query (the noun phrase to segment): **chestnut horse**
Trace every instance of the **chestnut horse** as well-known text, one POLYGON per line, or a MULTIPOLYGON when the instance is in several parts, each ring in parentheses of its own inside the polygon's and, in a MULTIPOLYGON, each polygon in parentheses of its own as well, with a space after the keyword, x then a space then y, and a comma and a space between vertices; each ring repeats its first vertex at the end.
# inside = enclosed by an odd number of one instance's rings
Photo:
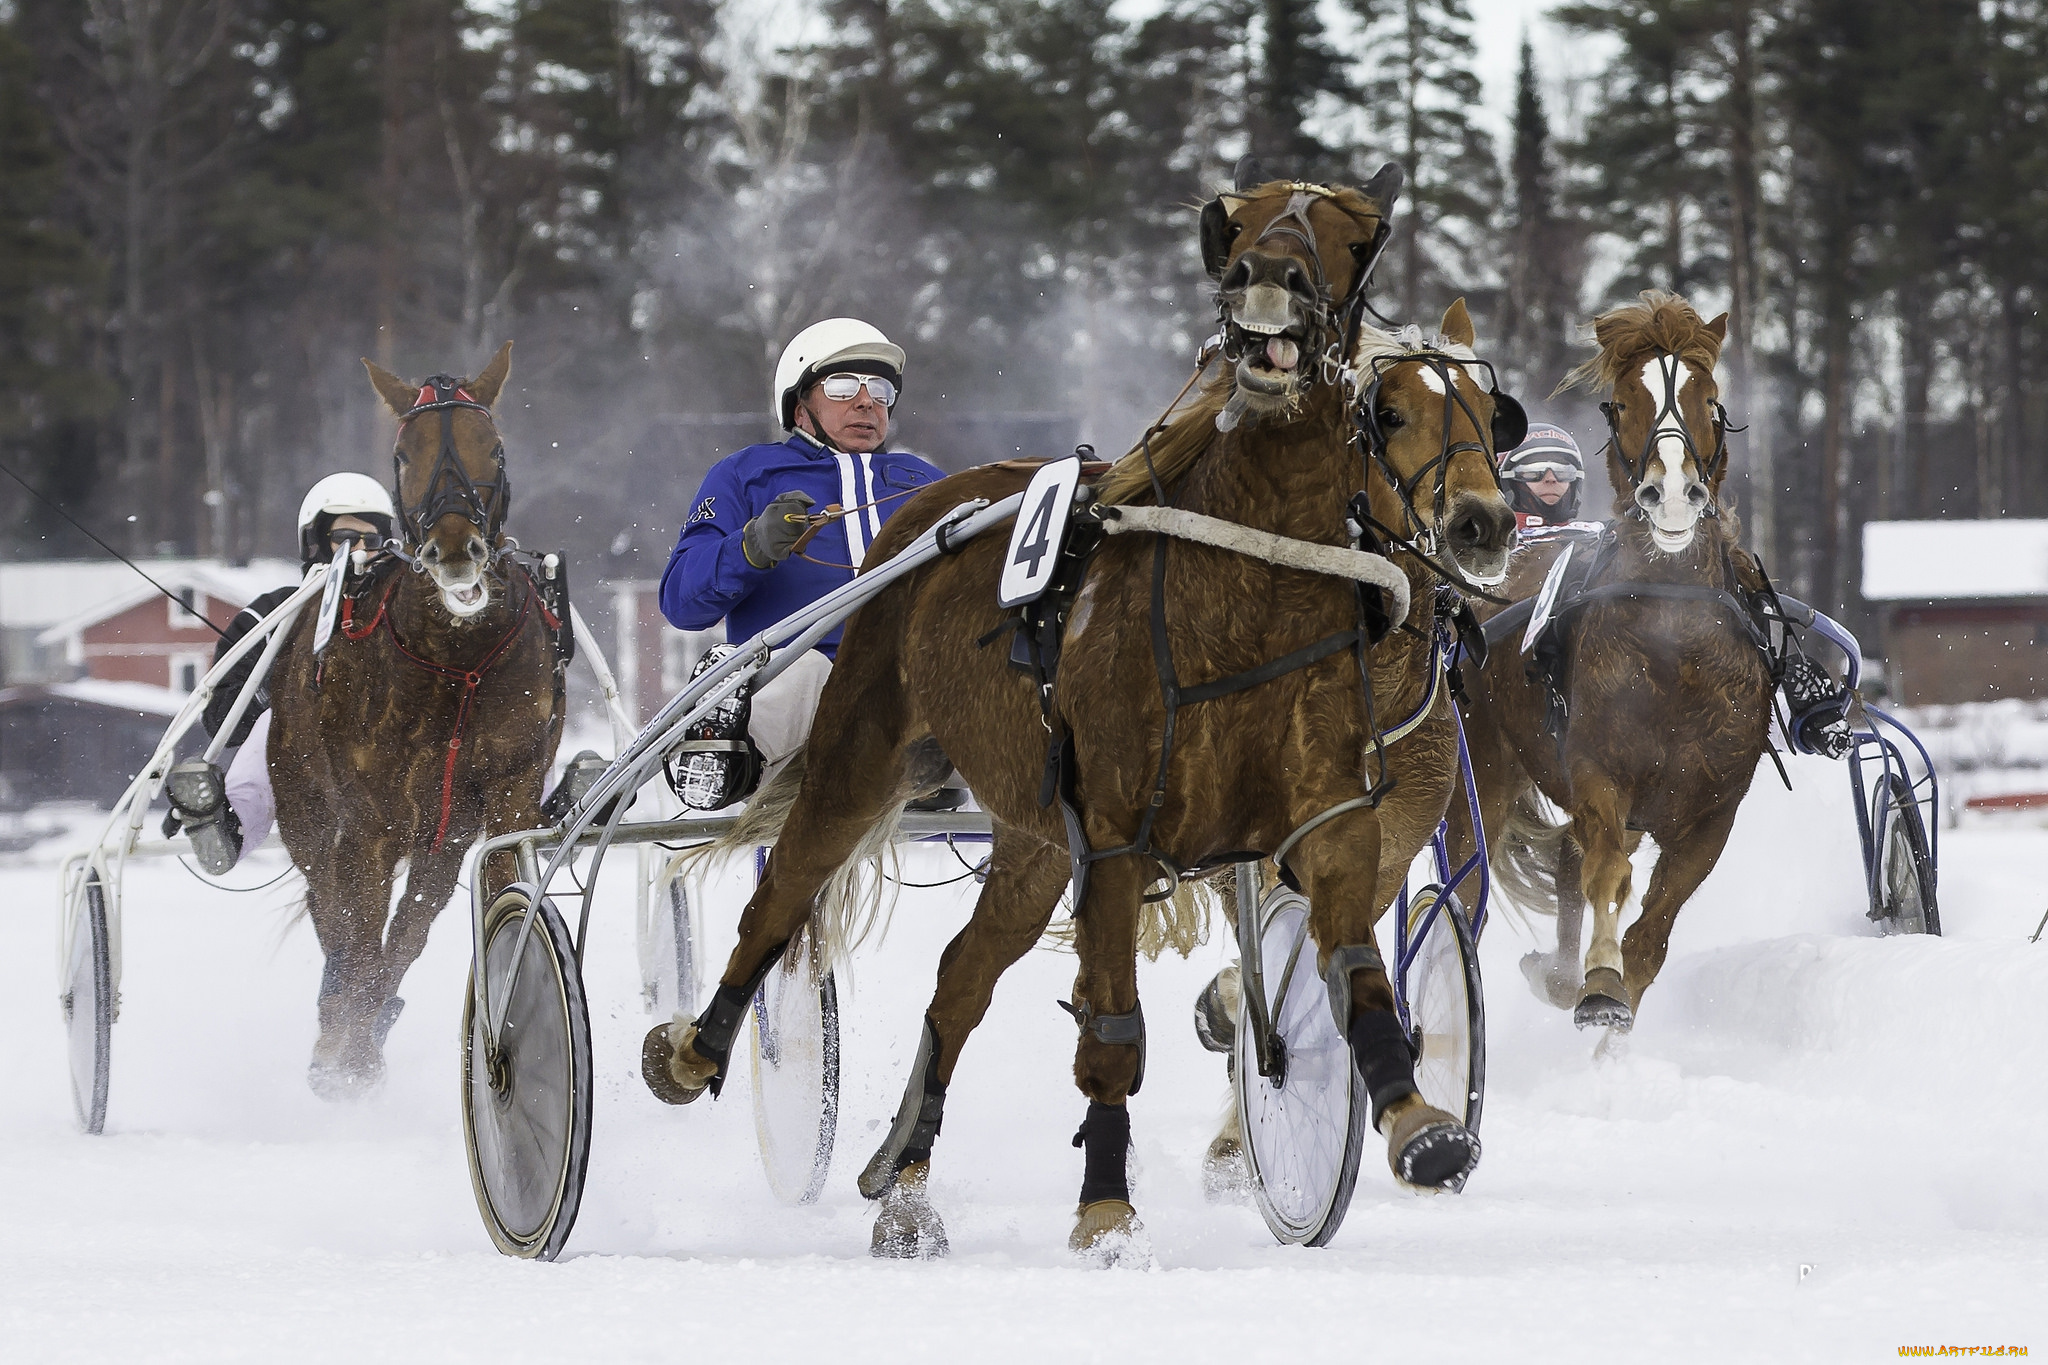
POLYGON ((490 412, 509 372, 509 341, 477 378, 408 384, 366 360, 372 384, 400 422, 394 454, 402 551, 392 547, 352 585, 325 651, 315 654, 313 612, 301 620, 276 663, 275 710, 268 753, 283 840, 307 882, 306 905, 326 960, 309 1081, 330 1099, 365 1090, 382 1078, 382 1042, 403 1004, 396 991, 454 890, 464 852, 477 835, 538 826, 542 788, 563 722, 563 678, 549 609, 529 572, 507 557, 502 529, 508 506, 502 443, 490 412), (393 913, 390 895, 399 863, 409 864, 404 896, 393 913))
POLYGON ((1762 574, 1738 545, 1738 519, 1720 503, 1727 424, 1713 370, 1725 335, 1725 316, 1705 323, 1683 298, 1654 289, 1595 320, 1599 353, 1568 376, 1566 384, 1599 384, 1610 390, 1608 469, 1617 494, 1614 519, 1603 532, 1555 535, 1516 555, 1505 591, 1521 601, 1485 669, 1468 672, 1467 728, 1476 782, 1500 881, 1529 909, 1559 909, 1558 951, 1526 957, 1523 967, 1541 996, 1573 1010, 1577 1024, 1626 1031, 1663 963, 1676 915, 1716 864, 1769 737, 1772 681, 1754 625, 1762 574), (1537 668, 1519 649, 1532 600, 1567 547, 1573 557, 1558 577, 1559 598, 1536 650, 1537 668), (1632 892, 1630 856, 1646 832, 1660 851, 1638 918, 1622 938, 1619 921, 1632 892), (1592 933, 1581 977, 1578 955, 1581 906, 1592 911, 1592 933), (1566 814, 1565 823, 1552 824, 1536 799, 1538 792, 1566 814))
MULTIPOLYGON (((681 1103, 721 1080, 736 1024, 762 975, 808 926, 816 891, 917 790, 956 766, 992 817, 996 836, 986 883, 969 923, 945 951, 901 1111, 859 1185, 879 1205, 876 1255, 939 1254, 945 1234, 923 1191, 947 1086, 1001 974, 1041 937, 1070 878, 1075 881, 1075 1080, 1089 1102, 1081 1137, 1087 1167, 1070 1247, 1106 1260, 1121 1255, 1137 1225, 1125 1173, 1129 1097, 1142 1082, 1144 1032, 1135 967, 1141 904, 1152 885, 1278 851, 1312 902, 1311 932, 1398 1174, 1420 1185, 1443 1185, 1471 1167, 1478 1144, 1456 1119, 1421 1101, 1372 928, 1447 804, 1455 765, 1451 713, 1432 675, 1437 580, 1423 558, 1404 554, 1384 599, 1349 580, 1282 566, 1254 553, 1146 533, 1109 535, 1075 563, 1055 671, 1050 632, 997 607, 1005 539, 984 535, 893 585, 850 619, 800 770, 756 800, 795 799, 715 997, 701 1017, 650 1033, 643 1069, 655 1093, 681 1103), (1397 746, 1377 744, 1378 728, 1423 709, 1428 723, 1397 746), (1027 642, 1048 688, 1010 662, 1027 642)), ((1193 404, 1097 483, 1102 504, 1160 503, 1329 552, 1348 544, 1347 516, 1378 524, 1453 575, 1498 582, 1515 530, 1491 457, 1502 430, 1518 439, 1519 407, 1479 379, 1463 302, 1451 308, 1436 346, 1360 330, 1354 311, 1401 180, 1390 166, 1361 191, 1274 181, 1204 207, 1203 255, 1217 281, 1226 360, 1193 404), (1375 420, 1362 438, 1352 383, 1369 384, 1375 420)), ((916 495, 885 527, 867 561, 879 564, 963 500, 1018 493, 1030 471, 996 465, 956 475, 916 495)))

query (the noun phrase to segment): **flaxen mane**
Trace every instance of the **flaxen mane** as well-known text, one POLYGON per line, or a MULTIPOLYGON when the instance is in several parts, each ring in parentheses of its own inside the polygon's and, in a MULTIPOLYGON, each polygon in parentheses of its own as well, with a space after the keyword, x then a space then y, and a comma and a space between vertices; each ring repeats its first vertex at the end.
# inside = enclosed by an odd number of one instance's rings
POLYGON ((1639 293, 1638 302, 1620 305, 1597 317, 1592 327, 1600 352, 1570 371, 1552 395, 1578 387, 1595 389, 1611 387, 1622 377, 1628 365, 1648 350, 1661 349, 1678 357, 1685 363, 1711 375, 1716 365, 1722 342, 1684 298, 1666 291, 1650 288, 1639 293))

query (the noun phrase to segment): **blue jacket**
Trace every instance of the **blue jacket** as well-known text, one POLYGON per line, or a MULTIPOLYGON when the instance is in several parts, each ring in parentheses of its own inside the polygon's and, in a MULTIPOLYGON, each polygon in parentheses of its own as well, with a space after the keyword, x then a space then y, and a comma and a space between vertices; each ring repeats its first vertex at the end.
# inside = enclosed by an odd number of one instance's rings
MULTIPOLYGON (((705 629, 724 619, 728 641, 741 642, 851 580, 852 572, 830 564, 859 565, 882 525, 907 499, 904 495, 944 476, 935 466, 910 453, 883 451, 867 455, 845 455, 828 450, 804 433, 794 431, 784 443, 753 445, 719 461, 705 477, 663 574, 659 599, 665 618, 680 629, 705 629), (803 550, 815 563, 793 556, 771 569, 757 569, 744 557, 742 528, 780 493, 794 489, 810 494, 819 513, 830 503, 849 508, 887 500, 824 527, 803 550)), ((837 627, 818 646, 829 658, 835 655, 841 632, 837 627)))

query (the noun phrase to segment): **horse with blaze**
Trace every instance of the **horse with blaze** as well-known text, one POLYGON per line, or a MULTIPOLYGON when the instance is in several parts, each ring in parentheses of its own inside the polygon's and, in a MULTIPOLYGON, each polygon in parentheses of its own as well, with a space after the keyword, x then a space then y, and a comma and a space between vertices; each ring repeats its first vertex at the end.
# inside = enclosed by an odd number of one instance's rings
POLYGON ((1612 439, 1606 449, 1616 517, 1603 531, 1555 536, 1516 556, 1504 592, 1517 600, 1535 599, 1562 555, 1569 553, 1535 664, 1516 648, 1500 648, 1483 670, 1468 670, 1468 739, 1497 878, 1528 908, 1558 911, 1558 949, 1525 957, 1523 967, 1540 996, 1573 1011, 1579 1026, 1628 1031, 1664 960, 1676 915, 1717 863, 1768 740, 1773 682, 1759 623, 1759 602, 1770 589, 1755 561, 1739 548, 1740 522, 1722 500, 1727 422, 1714 372, 1725 334, 1725 315, 1706 322, 1677 295, 1653 290, 1595 319, 1598 353, 1565 381, 1605 387, 1612 439), (1630 856, 1647 832, 1660 852, 1637 919, 1622 936, 1619 920, 1634 891, 1630 856), (1581 915, 1591 908, 1592 934, 1580 974, 1581 915), (1539 793, 1566 816, 1553 822, 1537 800, 1539 793))
POLYGON ((509 341, 475 379, 440 376, 412 385, 366 360, 371 382, 400 423, 393 456, 402 548, 379 557, 341 603, 341 617, 324 649, 316 651, 314 612, 302 617, 276 663, 275 712, 268 750, 283 841, 307 881, 306 906, 325 958, 310 1079, 317 1093, 336 1098, 373 1087, 383 1076, 383 1040, 403 1007, 397 989, 455 888, 465 849, 480 835, 539 826, 542 790, 563 722, 563 677, 553 614, 531 574, 508 555, 503 528, 509 504, 503 445, 491 413, 510 371, 509 341), (408 868, 404 893, 393 910, 392 891, 401 862, 408 868))
MULTIPOLYGON (((1456 762, 1452 715, 1440 696, 1425 725, 1397 746, 1376 746, 1375 727, 1420 707, 1430 694, 1438 571, 1419 557, 1391 551, 1407 579, 1389 618, 1374 619, 1360 584, 1213 545, 1141 533, 1106 535, 1078 574, 1049 692, 1011 662, 1016 618, 997 606, 1005 538, 983 535, 893 585, 851 617, 804 756, 755 800, 782 829, 716 994, 702 1016, 652 1031, 642 1069, 657 1095, 684 1103, 723 1079, 735 1029, 762 975, 819 923, 813 908, 828 877, 873 848, 905 800, 957 767, 993 819, 994 848, 974 915, 944 953, 900 1113, 859 1184, 877 1204, 876 1255, 932 1255, 945 1250, 943 1227, 924 1190, 947 1087, 1001 974, 1040 938, 1073 877, 1078 971, 1068 1008, 1080 1027, 1072 1075, 1086 1099, 1086 1170, 1070 1246, 1109 1257, 1137 1226, 1125 1173, 1129 1098, 1142 1082, 1144 1046, 1135 957, 1147 888, 1271 853, 1310 823, 1286 863, 1309 897, 1317 966, 1339 1004, 1396 1173, 1418 1185, 1446 1184, 1471 1167, 1478 1144, 1456 1119, 1422 1102, 1373 932, 1407 866, 1445 812, 1456 762)), ((1492 466, 1493 418, 1513 402, 1476 379, 1463 303, 1445 315, 1443 347, 1383 343, 1374 371, 1378 442, 1361 441, 1347 377, 1363 291, 1403 177, 1390 165, 1361 190, 1270 181, 1217 198, 1202 210, 1202 254, 1217 284, 1225 348, 1196 401, 1097 482, 1103 504, 1157 503, 1321 549, 1353 544, 1345 523, 1363 495, 1375 523, 1421 541, 1454 578, 1499 581, 1515 529, 1492 466)), ((959 503, 1021 492, 1033 469, 1018 463, 966 471, 917 494, 886 526, 867 562, 886 560, 959 503)))

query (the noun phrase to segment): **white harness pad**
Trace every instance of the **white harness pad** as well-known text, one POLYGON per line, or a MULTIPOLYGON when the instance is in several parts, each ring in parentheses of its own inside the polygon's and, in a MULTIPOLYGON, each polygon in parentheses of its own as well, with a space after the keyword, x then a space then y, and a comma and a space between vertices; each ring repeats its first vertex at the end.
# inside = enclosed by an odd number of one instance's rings
POLYGON ((1070 456, 1048 462, 1035 473, 1024 494, 1005 555, 999 586, 999 606, 1007 609, 1035 601, 1049 586, 1066 534, 1081 469, 1079 456, 1070 456))
POLYGON ((1520 646, 1520 653, 1527 654, 1534 648, 1547 625, 1561 589, 1565 570, 1578 546, 1576 542, 1567 545, 1548 572, 1532 609, 1530 620, 1520 646))

